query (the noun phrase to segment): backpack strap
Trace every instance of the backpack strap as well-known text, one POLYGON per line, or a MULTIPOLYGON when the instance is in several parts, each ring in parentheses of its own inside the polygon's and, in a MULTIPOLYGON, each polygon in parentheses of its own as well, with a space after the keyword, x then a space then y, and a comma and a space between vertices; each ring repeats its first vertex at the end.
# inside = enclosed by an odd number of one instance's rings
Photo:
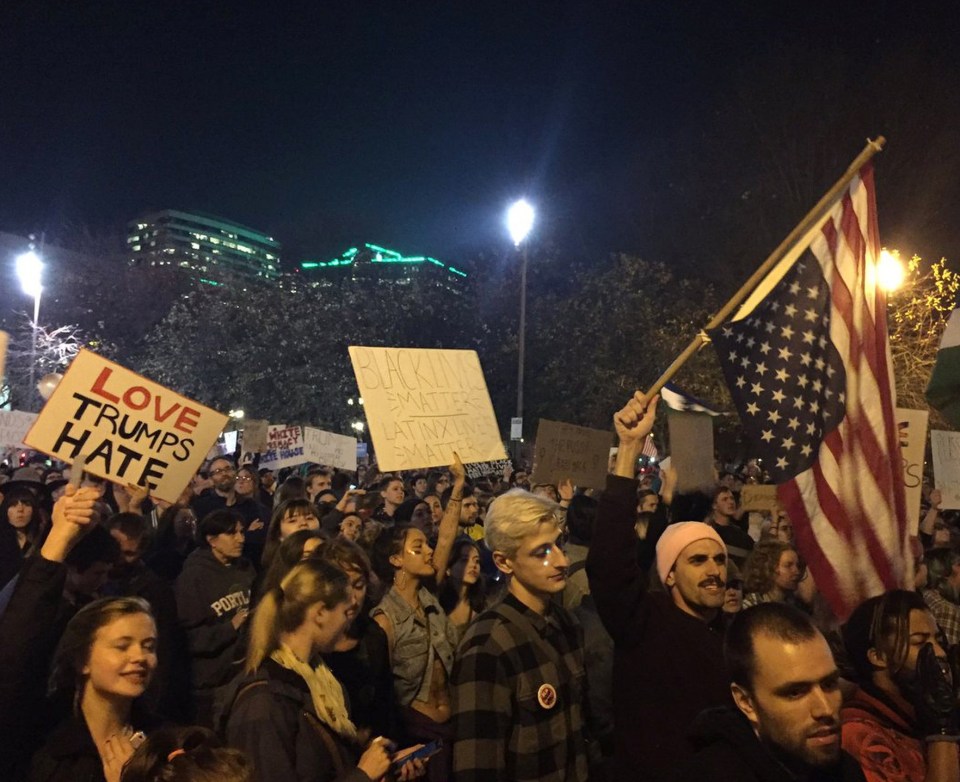
POLYGON ((308 723, 319 736, 326 747, 332 759, 337 777, 341 776, 346 770, 342 755, 339 748, 328 727, 321 722, 315 715, 308 710, 304 709, 302 713, 308 723))

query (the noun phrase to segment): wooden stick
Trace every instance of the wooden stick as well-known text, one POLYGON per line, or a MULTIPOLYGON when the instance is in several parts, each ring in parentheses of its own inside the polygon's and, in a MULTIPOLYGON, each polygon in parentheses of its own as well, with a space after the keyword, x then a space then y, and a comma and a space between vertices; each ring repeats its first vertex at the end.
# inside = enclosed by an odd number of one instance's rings
POLYGON ((797 242, 822 219, 837 197, 847 186, 850 181, 873 156, 882 149, 886 139, 881 136, 874 140, 868 140, 866 146, 838 180, 806 215, 803 219, 772 252, 762 264, 677 357, 646 392, 647 396, 655 394, 677 373, 684 363, 694 355, 707 343, 706 332, 722 324, 797 242))

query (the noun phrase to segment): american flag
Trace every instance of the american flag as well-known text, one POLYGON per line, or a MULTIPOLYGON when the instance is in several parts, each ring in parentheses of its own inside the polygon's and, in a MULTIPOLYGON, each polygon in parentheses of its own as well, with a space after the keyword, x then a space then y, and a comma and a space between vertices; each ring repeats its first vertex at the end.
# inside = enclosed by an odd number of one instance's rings
POLYGON ((653 459, 657 459, 659 455, 652 433, 646 437, 644 442, 641 455, 653 459))
POLYGON ((793 521, 798 548, 807 561, 818 586, 839 618, 844 619, 863 599, 906 584, 908 569, 908 531, 895 415, 895 394, 887 333, 885 296, 877 284, 876 268, 879 246, 872 167, 868 165, 851 181, 820 224, 789 257, 798 259, 783 273, 786 263, 775 269, 733 319, 710 333, 749 441, 778 488, 778 497, 793 521))

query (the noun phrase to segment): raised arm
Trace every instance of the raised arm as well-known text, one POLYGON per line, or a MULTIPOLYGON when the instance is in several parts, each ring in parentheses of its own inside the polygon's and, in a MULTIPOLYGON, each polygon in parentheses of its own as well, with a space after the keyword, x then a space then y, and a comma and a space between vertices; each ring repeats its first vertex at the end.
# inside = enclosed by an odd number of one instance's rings
POLYGON ((638 391, 624 407, 614 415, 614 425, 620 442, 613 474, 608 476, 606 490, 601 497, 587 561, 587 570, 591 591, 604 624, 613 639, 619 643, 628 642, 633 633, 642 632, 640 613, 645 606, 647 574, 640 568, 637 559, 637 542, 634 525, 636 519, 637 483, 634 474, 636 461, 641 452, 643 442, 653 426, 658 396, 649 401, 638 391))
POLYGON ((433 558, 433 562, 436 573, 436 586, 441 586, 446 576, 446 571, 448 562, 458 530, 461 511, 461 507, 466 476, 466 472, 458 454, 454 453, 454 460, 450 467, 454 480, 450 497, 439 526, 437 543, 433 558))

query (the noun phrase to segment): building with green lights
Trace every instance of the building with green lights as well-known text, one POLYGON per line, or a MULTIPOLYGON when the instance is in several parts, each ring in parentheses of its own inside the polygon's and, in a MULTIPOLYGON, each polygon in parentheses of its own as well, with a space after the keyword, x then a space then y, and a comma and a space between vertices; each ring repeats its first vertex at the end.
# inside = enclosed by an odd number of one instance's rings
POLYGON ((295 271, 297 287, 323 287, 350 282, 354 283, 404 285, 416 281, 436 284, 442 289, 455 293, 461 292, 467 273, 430 256, 407 256, 393 250, 367 243, 360 247, 351 247, 339 257, 325 261, 303 261, 295 271))
POLYGON ((128 224, 127 244, 131 264, 180 269, 202 281, 214 284, 234 276, 249 280, 274 281, 279 277, 280 244, 271 237, 259 231, 216 217, 173 210, 163 210, 143 215, 128 224))

